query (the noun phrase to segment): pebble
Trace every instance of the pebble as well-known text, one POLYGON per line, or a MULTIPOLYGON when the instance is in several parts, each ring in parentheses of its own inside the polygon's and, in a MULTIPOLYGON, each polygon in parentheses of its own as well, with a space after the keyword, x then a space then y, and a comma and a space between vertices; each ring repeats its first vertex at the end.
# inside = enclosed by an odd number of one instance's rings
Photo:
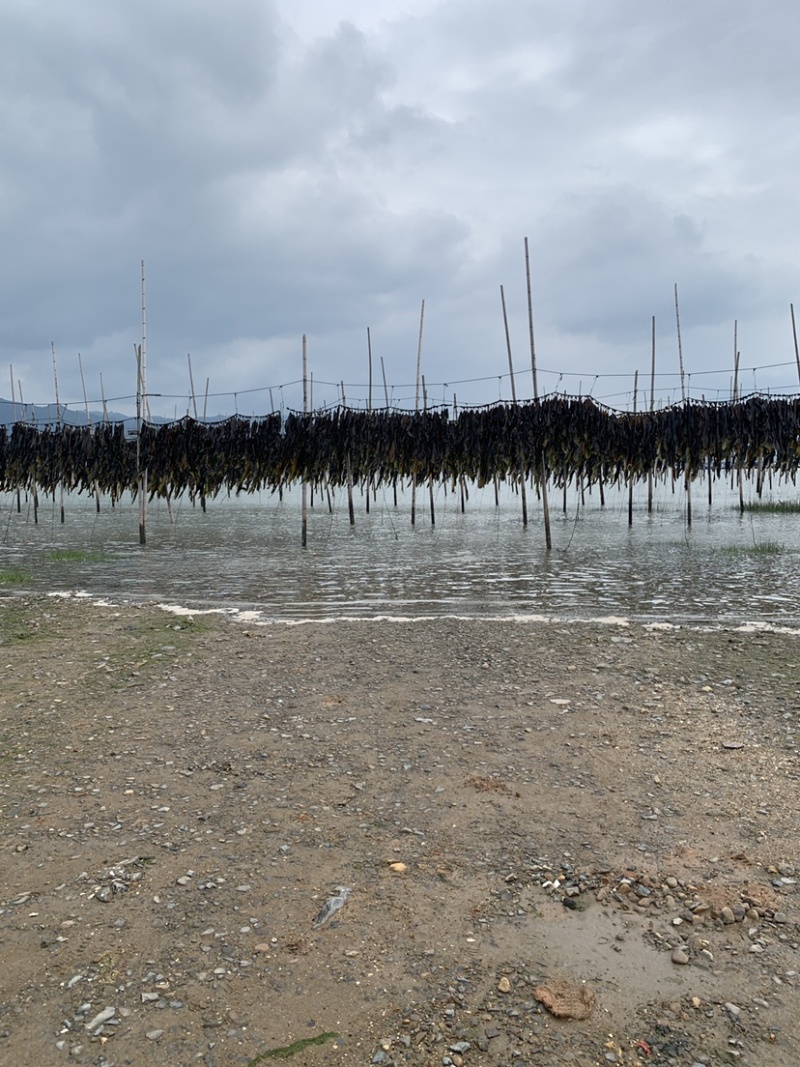
POLYGON ((87 1031, 93 1031, 116 1015, 116 1008, 113 1006, 107 1006, 91 1019, 85 1026, 87 1031))
POLYGON ((505 975, 499 980, 498 987, 498 991, 504 994, 510 993, 511 989, 511 985, 509 980, 505 975))
POLYGON ((689 962, 689 956, 682 947, 676 947, 672 953, 671 959, 674 964, 681 965, 687 965, 689 962))
POLYGON ((719 916, 721 920, 725 925, 729 925, 735 923, 736 919, 733 911, 730 907, 724 906, 720 911, 719 916))
POLYGON ((164 1031, 160 1029, 157 1029, 146 1032, 146 1036, 148 1040, 155 1041, 159 1040, 163 1035, 164 1031))

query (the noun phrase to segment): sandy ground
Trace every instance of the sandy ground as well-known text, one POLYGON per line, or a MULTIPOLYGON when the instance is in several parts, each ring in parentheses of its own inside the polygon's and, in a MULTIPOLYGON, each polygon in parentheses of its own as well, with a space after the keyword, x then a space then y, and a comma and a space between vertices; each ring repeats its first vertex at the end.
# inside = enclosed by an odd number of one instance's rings
POLYGON ((797 634, 585 624, 462 621, 250 626, 215 616, 178 617, 160 609, 45 598, 0 601, 2 700, 0 707, 0 1062, 25 1067, 65 1064, 253 1066, 258 1063, 442 1065, 747 1064, 796 1066, 800 785, 798 741, 800 638, 797 634))

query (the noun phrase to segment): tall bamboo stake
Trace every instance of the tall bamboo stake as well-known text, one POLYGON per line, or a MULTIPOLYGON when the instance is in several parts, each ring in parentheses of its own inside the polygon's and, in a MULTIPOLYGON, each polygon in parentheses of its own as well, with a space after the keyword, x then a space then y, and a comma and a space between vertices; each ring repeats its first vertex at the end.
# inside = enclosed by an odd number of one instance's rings
MULTIPOLYGON (((304 470, 302 481, 301 510, 301 543, 303 548, 307 548, 307 484, 304 470)), ((302 366, 303 388, 303 411, 306 416, 308 412, 308 384, 307 361, 307 339, 305 333, 302 337, 302 366)))
MULTIPOLYGON (((734 324, 734 371, 733 402, 737 403, 739 394, 739 368, 740 354, 738 350, 738 319, 734 324)), ((739 495, 739 502, 740 514, 744 513, 743 479, 741 462, 737 462, 737 476, 739 495)))
MULTIPOLYGON (((656 341, 656 320, 654 315, 652 321, 651 352, 650 402, 650 414, 653 415, 654 409, 655 379, 656 341)), ((651 469, 648 474, 648 502, 647 504, 648 514, 651 514, 653 509, 653 474, 651 469)))
POLYGON ((190 353, 187 353, 188 370, 190 386, 190 397, 195 421, 198 421, 198 414, 194 384, 193 379, 193 375, 191 357, 190 353))
POLYGON ((800 349, 798 349, 798 341, 793 304, 790 304, 793 336, 795 354, 799 380, 800 378, 800 349))
MULTIPOLYGON (((682 400, 685 405, 687 399, 686 394, 684 367, 681 336, 677 282, 674 287, 676 319, 677 334, 682 400)), ((687 453, 685 459, 685 486, 687 505, 687 527, 691 528, 692 522, 691 474, 689 464, 689 447, 687 441, 687 453)))
POLYGON ((141 342, 136 350, 137 360, 137 462, 139 505, 139 542, 143 547, 146 543, 147 503, 148 472, 141 462, 141 440, 143 421, 149 418, 149 402, 147 394, 147 376, 146 372, 147 360, 146 297, 145 263, 141 260, 141 342))
POLYGON ((143 420, 143 377, 142 348, 141 344, 135 347, 137 366, 136 423, 137 421, 136 448, 137 483, 138 488, 139 542, 142 546, 146 544, 146 503, 147 477, 141 461, 141 440, 143 420))
MULTIPOLYGON (((367 409, 371 414, 373 401, 373 367, 372 350, 370 328, 367 327, 368 368, 368 400, 367 409)), ((369 515, 370 507, 370 491, 372 487, 372 477, 370 476, 366 489, 366 511, 369 515)))
MULTIPOLYGON (((421 379, 421 363, 425 302, 423 298, 421 305, 420 323, 417 356, 416 388, 415 411, 418 415, 420 403, 421 379)), ((414 527, 416 520, 416 477, 412 476, 411 524, 414 527)))
MULTIPOLYGON (((388 388, 384 360, 382 356, 380 358, 386 409, 388 415, 390 405, 388 388)), ((393 482, 393 504, 396 509, 398 505, 397 490, 396 478, 393 482)))
MULTIPOLYGON (((355 526, 355 516, 353 496, 353 484, 351 460, 351 455, 348 448, 345 459, 346 463, 346 476, 348 503, 349 521, 351 526, 355 526)), ((344 383, 342 380, 341 384, 342 406, 346 411, 347 405, 344 387, 344 383)))
MULTIPOLYGON (((503 284, 500 288, 502 310, 507 350, 510 377, 512 401, 516 406, 517 401, 510 335, 503 284)), ((519 482, 520 486, 523 526, 526 527, 528 522, 526 489, 525 482, 525 474, 524 469, 520 474, 519 482)))
MULTIPOLYGON (((531 362, 534 400, 538 401, 538 389, 535 348, 531 282, 528 239, 526 236, 524 242, 527 290, 527 296, 531 362)), ((546 546, 547 550, 552 550, 552 541, 550 525, 550 518, 547 493, 547 474, 545 457, 543 453, 541 463, 541 492, 545 530, 546 546)))

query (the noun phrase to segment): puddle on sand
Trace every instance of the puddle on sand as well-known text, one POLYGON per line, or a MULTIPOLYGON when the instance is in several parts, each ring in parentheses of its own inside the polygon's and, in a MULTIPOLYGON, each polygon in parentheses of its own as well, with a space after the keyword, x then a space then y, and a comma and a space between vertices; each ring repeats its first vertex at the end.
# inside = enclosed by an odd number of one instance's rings
MULTIPOLYGON (((640 1007, 651 1002, 672 1002, 698 993, 698 974, 694 968, 672 964, 670 950, 660 950, 642 938, 648 927, 648 917, 613 911, 593 902, 583 911, 567 910, 561 903, 542 896, 537 892, 528 903, 528 918, 521 925, 493 926, 482 946, 486 956, 491 955, 496 963, 524 960, 528 972, 538 978, 562 978, 588 985, 597 996, 593 1019, 609 1015, 619 1027, 620 1020, 632 1018, 640 1007)), ((702 976, 703 1000, 718 992, 719 979, 704 969, 702 976)))

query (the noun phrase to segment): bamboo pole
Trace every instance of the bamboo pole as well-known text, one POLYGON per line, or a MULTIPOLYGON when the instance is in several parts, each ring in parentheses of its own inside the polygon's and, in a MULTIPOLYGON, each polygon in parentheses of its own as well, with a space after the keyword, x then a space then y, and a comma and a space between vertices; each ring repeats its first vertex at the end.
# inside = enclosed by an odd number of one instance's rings
MULTIPOLYGON (((524 242, 526 274, 529 330, 532 375, 534 400, 538 401, 538 389, 535 348, 530 265, 528 239, 526 236, 524 242)), ((547 474, 545 458, 542 454, 541 467, 541 493, 545 531, 546 546, 547 550, 552 550, 552 542, 547 491, 547 474)))
POLYGON ((141 440, 143 420, 143 409, 142 346, 138 344, 135 348, 137 367, 136 422, 137 422, 136 449, 137 484, 138 488, 139 542, 141 546, 146 545, 146 502, 147 478, 141 462, 141 440))
MULTIPOLYGON (((737 403, 739 395, 739 368, 740 354, 738 350, 738 319, 734 324, 734 370, 733 403, 737 403)), ((741 462, 737 462, 737 478, 739 494, 739 504, 740 514, 743 514, 745 509, 744 501, 742 469, 741 462)))
POLYGON ((187 353, 188 368, 190 387, 190 395, 195 421, 198 421, 198 414, 192 367, 191 357, 190 353, 187 353))
POLYGON ((800 378, 800 349, 798 349, 798 341, 793 304, 790 304, 790 306, 795 354, 799 380, 800 378))
MULTIPOLYGON (((423 298, 421 305, 420 322, 417 355, 416 384, 415 413, 419 414, 421 383, 421 360, 423 335, 425 302, 423 298)), ((416 520, 416 476, 412 476, 411 524, 414 527, 416 520)))
MULTIPOLYGON (((650 388, 650 414, 652 418, 654 411, 655 381, 656 349, 656 318, 652 315, 651 344, 651 365, 650 388)), ((652 514, 653 508, 653 473, 651 469, 648 474, 648 497, 647 506, 648 514, 652 514)))
MULTIPOLYGON (((674 287, 676 322, 682 400, 685 406, 687 397, 686 392, 684 366, 682 348, 677 282, 674 287)), ((689 466, 689 446, 687 441, 687 453, 685 459, 685 486, 687 505, 687 527, 691 529, 692 523, 691 473, 689 466)))
MULTIPOLYGON (((303 548, 307 548, 307 484, 304 471, 303 471, 301 501, 301 544, 303 548)), ((305 334, 302 335, 302 367, 303 389, 303 407, 304 415, 308 414, 308 383, 307 360, 307 339, 305 334)))
POLYGON ((143 422, 149 418, 149 402, 147 394, 147 377, 146 373, 147 359, 146 296, 145 262, 141 260, 141 342, 136 350, 137 364, 137 466, 139 501, 139 542, 143 547, 146 543, 148 473, 141 463, 141 439, 143 422))
MULTIPOLYGON (((348 448, 345 459, 346 465, 346 476, 348 503, 349 518, 350 526, 355 526, 355 516, 353 496, 353 483, 351 459, 351 455, 348 448)), ((342 380, 341 385, 342 406, 346 411, 347 405, 344 387, 344 383, 342 380)))
MULTIPOLYGON (((517 401, 510 335, 503 284, 500 288, 502 310, 509 368, 512 402, 516 405, 517 401)), ((526 487, 525 482, 525 474, 524 470, 520 473, 519 482, 520 488, 523 526, 527 527, 528 521, 526 487)))
MULTIPOLYGON (((368 400, 367 409, 371 414, 373 403, 373 367, 372 350, 370 328, 367 327, 368 370, 368 400)), ((370 491, 372 487, 372 479, 371 474, 366 487, 366 513, 369 514, 370 510, 370 491)))

